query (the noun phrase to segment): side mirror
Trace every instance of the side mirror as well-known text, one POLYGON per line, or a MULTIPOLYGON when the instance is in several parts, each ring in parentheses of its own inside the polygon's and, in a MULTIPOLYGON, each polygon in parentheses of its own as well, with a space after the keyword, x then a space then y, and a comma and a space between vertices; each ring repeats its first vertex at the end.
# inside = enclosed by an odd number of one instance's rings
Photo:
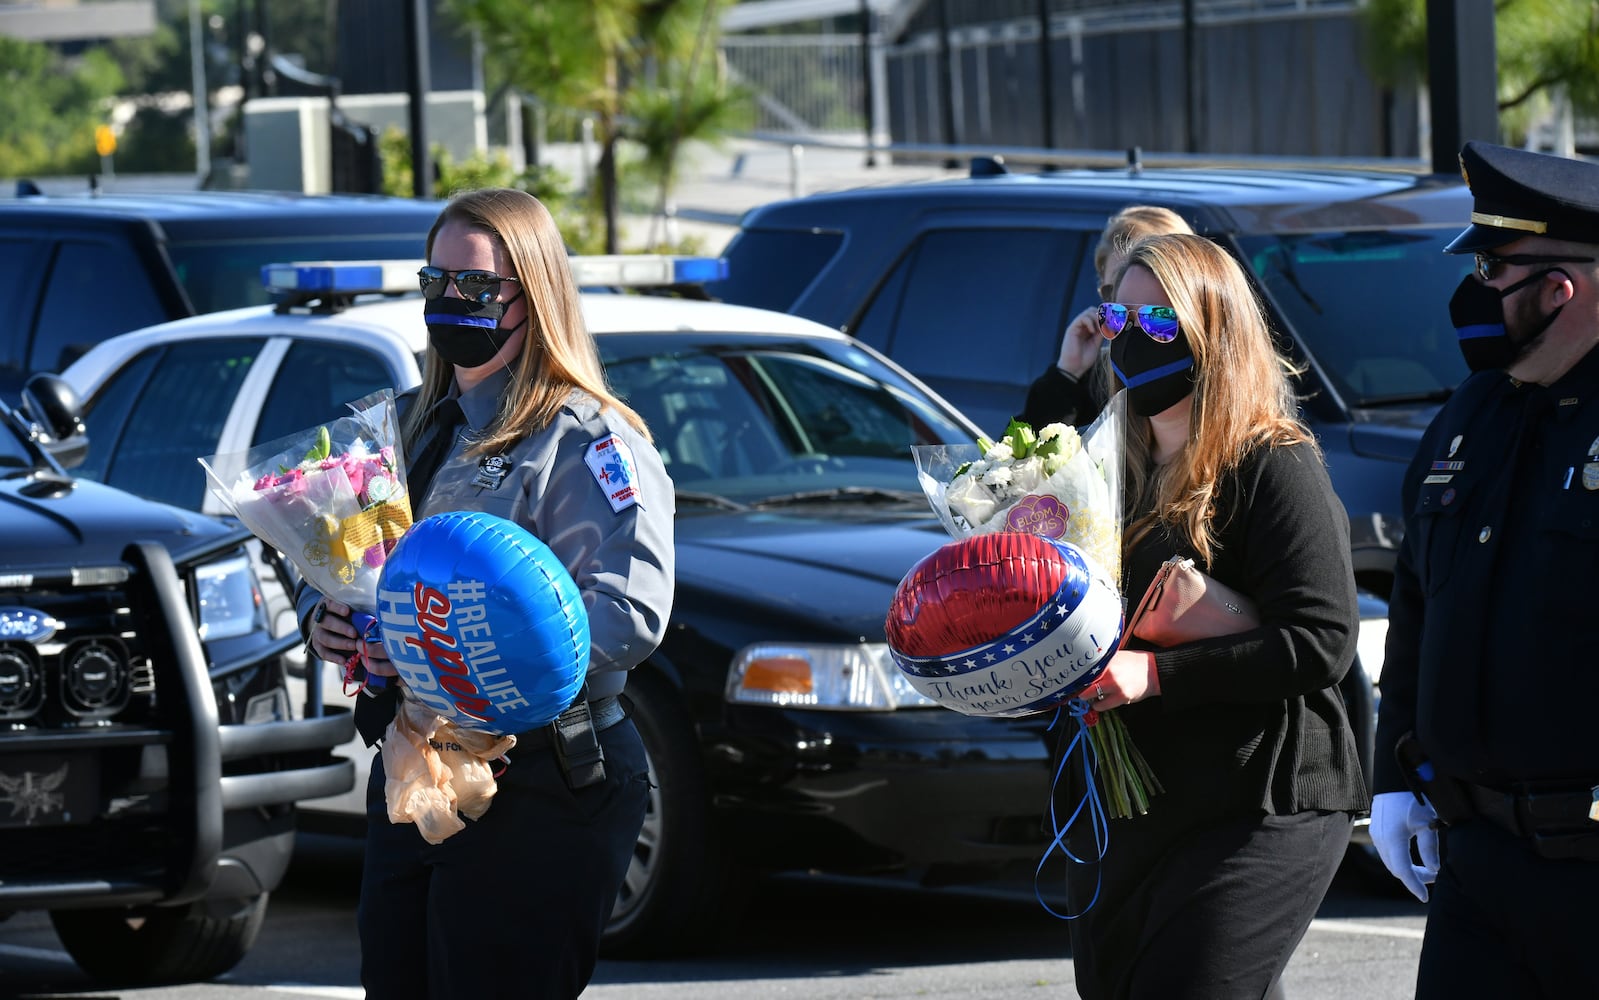
POLYGON ((42 429, 46 436, 41 443, 65 469, 79 465, 87 455, 88 437, 82 418, 82 405, 78 394, 66 381, 52 373, 38 373, 29 378, 22 391, 21 398, 22 406, 28 417, 42 429))

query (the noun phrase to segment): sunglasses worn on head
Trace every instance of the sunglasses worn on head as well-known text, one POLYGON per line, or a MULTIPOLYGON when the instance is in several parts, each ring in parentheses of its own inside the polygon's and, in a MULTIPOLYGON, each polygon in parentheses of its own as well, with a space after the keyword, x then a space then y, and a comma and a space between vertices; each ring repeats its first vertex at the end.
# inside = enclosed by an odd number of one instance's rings
POLYGON ((517 278, 498 275, 491 271, 476 269, 452 271, 429 265, 421 267, 418 273, 420 288, 425 299, 438 299, 446 294, 449 283, 453 282, 460 295, 465 299, 476 302, 488 302, 497 298, 502 282, 516 282, 517 278))
POLYGON ((1492 281, 1500 272, 1500 265, 1525 265, 1545 263, 1582 263, 1593 262, 1594 258, 1588 257, 1574 257, 1528 254, 1517 254, 1500 257, 1478 251, 1475 255, 1475 269, 1478 276, 1484 281, 1492 281))
POLYGON ((1098 308, 1099 319, 1105 339, 1113 339, 1122 332, 1130 320, 1154 341, 1161 343, 1169 343, 1175 339, 1179 329, 1177 314, 1172 307, 1153 305, 1129 305, 1112 302, 1104 302, 1098 308))

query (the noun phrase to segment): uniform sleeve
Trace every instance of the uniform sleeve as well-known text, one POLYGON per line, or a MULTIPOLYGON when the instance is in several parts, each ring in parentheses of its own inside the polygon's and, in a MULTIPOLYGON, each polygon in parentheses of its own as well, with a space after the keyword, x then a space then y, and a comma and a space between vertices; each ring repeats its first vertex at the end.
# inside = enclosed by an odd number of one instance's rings
POLYGON ((1264 624, 1255 630, 1156 651, 1156 664, 1167 709, 1182 710, 1219 702, 1270 702, 1296 697, 1337 684, 1353 662, 1358 612, 1349 543, 1347 513, 1337 498, 1318 454, 1306 446, 1285 446, 1259 450, 1240 470, 1240 503, 1226 532, 1234 562, 1225 581, 1254 599, 1264 624))
POLYGON ((1416 509, 1418 484, 1423 473, 1417 468, 1423 457, 1433 455, 1430 432, 1423 440, 1405 477, 1402 498, 1406 527, 1399 549, 1388 610, 1389 614, 1374 753, 1373 792, 1378 793, 1405 790, 1406 785, 1393 752, 1401 736, 1415 728, 1420 649, 1424 602, 1417 570, 1419 533, 1415 531, 1410 512, 1416 509))
POLYGON ((591 694, 599 697, 620 692, 624 673, 645 659, 661 642, 671 610, 674 585, 674 487, 654 446, 618 419, 612 425, 596 435, 586 423, 564 433, 558 443, 543 494, 533 502, 535 532, 570 571, 588 610, 591 644, 589 676, 591 694), (585 457, 591 446, 611 433, 629 452, 634 499, 617 510, 585 457))

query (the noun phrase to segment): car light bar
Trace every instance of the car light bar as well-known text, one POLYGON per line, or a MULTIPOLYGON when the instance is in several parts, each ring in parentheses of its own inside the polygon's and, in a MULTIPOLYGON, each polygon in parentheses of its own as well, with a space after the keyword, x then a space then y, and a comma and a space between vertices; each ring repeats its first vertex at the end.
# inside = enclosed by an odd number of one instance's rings
POLYGON ((721 258, 641 254, 637 255, 609 255, 575 256, 570 258, 576 283, 581 287, 602 286, 641 287, 680 284, 695 284, 726 279, 728 272, 727 261, 721 258))
MULTIPOLYGON (((393 294, 418 291, 418 260, 286 262, 264 265, 261 270, 261 283, 270 292, 283 296, 305 298, 330 295, 393 294)), ((727 261, 721 258, 649 254, 570 256, 575 282, 581 287, 642 287, 701 283, 725 279, 728 274, 727 261)))
POLYGON ((419 287, 417 272, 420 262, 404 260, 384 261, 337 261, 276 263, 263 266, 261 270, 262 285, 270 292, 305 295, 311 293, 348 295, 416 291, 419 287))

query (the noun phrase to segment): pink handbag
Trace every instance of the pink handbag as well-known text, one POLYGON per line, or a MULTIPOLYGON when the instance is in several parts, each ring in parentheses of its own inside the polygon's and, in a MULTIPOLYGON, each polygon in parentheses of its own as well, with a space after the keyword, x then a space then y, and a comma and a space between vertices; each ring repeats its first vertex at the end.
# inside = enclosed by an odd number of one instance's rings
POLYGON ((1162 647, 1251 630, 1261 624, 1257 609, 1249 598, 1203 573, 1189 557, 1173 556, 1164 563, 1125 626, 1125 633, 1162 647))

